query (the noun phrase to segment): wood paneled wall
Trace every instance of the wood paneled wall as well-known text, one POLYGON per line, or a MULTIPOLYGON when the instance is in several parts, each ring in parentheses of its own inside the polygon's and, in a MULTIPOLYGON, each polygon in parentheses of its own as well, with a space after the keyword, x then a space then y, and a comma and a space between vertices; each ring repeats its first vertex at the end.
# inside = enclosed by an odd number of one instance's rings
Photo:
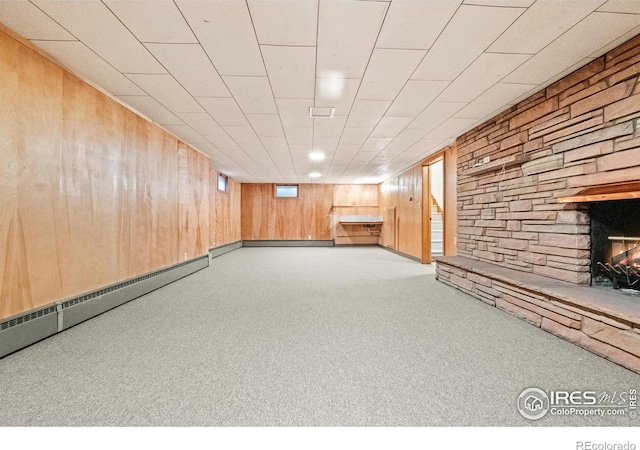
POLYGON ((398 251, 418 258, 422 258, 422 165, 420 164, 411 168, 400 175, 384 182, 381 194, 381 209, 395 207, 395 246, 391 247, 398 251))
POLYGON ((187 260, 205 253, 209 250, 209 206, 209 159, 205 156, 180 141, 178 147, 178 161, 179 225, 179 261, 187 260))
POLYGON ((380 215, 378 199, 378 185, 357 185, 335 185, 334 190, 334 200, 332 233, 335 238, 336 245, 377 245, 380 241, 379 231, 371 232, 360 224, 354 225, 344 225, 339 222, 340 216, 347 215, 380 215))
POLYGON ((457 255, 457 161, 457 147, 455 143, 444 149, 444 171, 445 175, 444 180, 444 222, 443 245, 444 256, 453 256, 457 255))
POLYGON ((210 167, 210 179, 209 183, 210 187, 210 241, 209 246, 212 248, 236 242, 241 240, 241 227, 240 223, 241 211, 241 188, 239 183, 229 178, 228 192, 222 192, 217 189, 217 185, 219 172, 210 167))
MULTIPOLYGON (((0 197, 0 319, 178 263, 207 253, 210 238, 209 159, 46 59, 29 44, 0 30, 0 197)), ((233 201, 228 214, 236 214, 235 223, 239 221, 239 199, 237 183, 231 182, 238 200, 233 201)), ((226 221, 215 214, 217 224, 226 221)))
MULTIPOLYGON (((387 224, 389 218, 394 217, 392 208, 395 208, 395 236, 389 236, 389 230, 383 230, 384 238, 382 244, 403 253, 422 259, 423 255, 422 241, 423 225, 423 166, 432 162, 434 157, 430 157, 399 175, 380 184, 380 208, 387 224)), ((455 144, 442 150, 444 157, 444 248, 444 255, 456 255, 456 173, 457 165, 455 144)))
POLYGON ((243 183, 241 187, 241 212, 242 240, 321 240, 332 239, 331 224, 334 185, 322 184, 299 184, 299 198, 275 198, 275 184, 263 183, 255 184, 243 183))

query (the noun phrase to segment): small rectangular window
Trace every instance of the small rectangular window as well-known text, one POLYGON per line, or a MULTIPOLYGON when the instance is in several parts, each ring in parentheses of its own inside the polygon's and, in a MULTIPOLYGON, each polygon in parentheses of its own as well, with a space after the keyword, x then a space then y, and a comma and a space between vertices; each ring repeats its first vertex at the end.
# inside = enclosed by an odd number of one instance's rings
POLYGON ((228 177, 224 175, 220 174, 218 176, 218 190, 225 192, 228 192, 228 177))
POLYGON ((298 185, 276 185, 276 197, 285 198, 298 198, 298 185))

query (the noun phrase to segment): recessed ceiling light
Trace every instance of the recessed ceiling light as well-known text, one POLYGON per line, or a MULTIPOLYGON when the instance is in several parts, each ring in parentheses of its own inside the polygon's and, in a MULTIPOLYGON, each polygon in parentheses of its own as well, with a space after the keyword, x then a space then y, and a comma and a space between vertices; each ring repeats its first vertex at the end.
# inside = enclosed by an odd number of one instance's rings
POLYGON ((322 74, 319 80, 320 96, 325 98, 334 99, 338 99, 343 96, 345 81, 344 74, 334 71, 330 71, 322 74))
POLYGON ((325 154, 321 152, 317 152, 317 151, 309 154, 309 156, 310 160, 315 161, 321 161, 325 159, 325 154))
POLYGON ((311 172, 309 175, 309 177, 314 178, 322 177, 320 176, 322 175, 318 172, 311 172))

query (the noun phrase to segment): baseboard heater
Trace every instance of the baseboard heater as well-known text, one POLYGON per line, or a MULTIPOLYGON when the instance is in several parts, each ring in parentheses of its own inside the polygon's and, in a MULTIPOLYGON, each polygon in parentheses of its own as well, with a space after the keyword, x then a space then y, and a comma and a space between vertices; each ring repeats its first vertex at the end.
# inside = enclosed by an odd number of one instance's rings
POLYGON ((392 248, 379 244, 377 244, 377 246, 391 252, 403 257, 419 262, 421 262, 421 259, 412 255, 410 255, 392 248))
POLYGON ((205 255, 176 265, 133 278, 69 299, 62 300, 38 309, 0 321, 0 358, 62 331, 109 310, 148 293, 209 266, 209 257, 205 255))
POLYGON ((242 247, 335 247, 335 240, 330 240, 242 240, 242 247))
POLYGON ((242 247, 243 245, 242 241, 237 241, 232 243, 231 243, 212 248, 209 250, 209 254, 212 259, 230 252, 238 249, 242 247))

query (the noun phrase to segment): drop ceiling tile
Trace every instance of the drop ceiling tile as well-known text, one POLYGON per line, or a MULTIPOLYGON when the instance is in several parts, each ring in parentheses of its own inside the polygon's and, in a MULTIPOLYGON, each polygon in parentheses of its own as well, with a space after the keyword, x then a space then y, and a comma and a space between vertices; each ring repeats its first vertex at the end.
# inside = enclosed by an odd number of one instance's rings
POLYGON ((373 131, 370 137, 377 138, 393 138, 399 134, 414 118, 408 117, 383 117, 373 131))
POLYGON ((233 157, 233 159, 239 162, 239 159, 244 153, 239 145, 230 137, 226 135, 218 135, 214 136, 207 136, 207 138, 211 143, 222 151, 226 154, 233 157))
POLYGON ((222 98, 198 97, 197 100, 213 118, 216 122, 222 126, 230 125, 231 126, 236 126, 247 125, 247 119, 233 98, 222 98))
POLYGON ((426 107, 449 85, 450 81, 429 81, 409 80, 397 97, 393 102, 386 115, 397 117, 414 117, 422 111, 426 107))
POLYGON ((246 117, 257 134, 262 137, 284 137, 284 132, 280 120, 280 116, 276 114, 247 114, 246 117))
POLYGON ((636 14, 640 14, 640 2, 633 0, 632 1, 626 0, 610 0, 599 8, 598 11, 609 12, 614 12, 636 14))
POLYGON ((172 1, 137 1, 105 0, 104 2, 107 6, 141 42, 191 43, 197 43, 195 37, 180 12, 172 1))
POLYGON ((207 147, 211 143, 196 132, 190 127, 186 125, 165 125, 165 128, 175 134, 179 138, 192 147, 200 151, 205 152, 202 149, 207 147))
POLYGON ((158 60, 192 96, 231 97, 230 93, 223 81, 211 63, 207 55, 199 44, 157 44, 151 43, 145 45, 158 60))
POLYGON ((164 126, 173 125, 184 125, 183 121, 150 96, 145 95, 137 96, 138 95, 128 96, 118 96, 119 99, 155 122, 164 126))
POLYGON ((341 135, 343 131, 343 128, 333 127, 314 127, 314 138, 322 138, 324 137, 329 138, 333 138, 339 140, 341 135))
POLYGON ((342 130, 344 127, 348 116, 335 116, 331 118, 317 118, 313 119, 315 130, 320 128, 325 129, 337 129, 342 130))
POLYGON ((314 99, 316 49, 312 47, 270 46, 261 46, 262 53, 275 98, 300 98, 314 99))
POLYGON ((203 112, 199 113, 178 113, 178 117, 197 132, 203 136, 227 135, 225 131, 208 113, 203 112))
POLYGON ((293 160, 296 161, 302 160, 309 161, 308 158, 308 154, 312 151, 313 147, 312 145, 295 145, 289 144, 290 152, 293 160))
POLYGON ((165 74, 127 74, 127 77, 133 81, 146 92, 174 113, 185 112, 203 112, 202 108, 194 99, 171 75, 165 74))
POLYGON ((112 95, 145 95, 144 91, 115 69, 82 43, 78 41, 39 41, 35 40, 33 43, 53 57, 73 73, 94 83, 112 95))
POLYGON ((524 10, 520 8, 505 8, 462 5, 440 35, 412 77, 412 79, 429 80, 453 80, 470 64, 500 35, 513 23, 524 10))
POLYGON ((426 139, 443 139, 450 138, 452 141, 469 129, 479 121, 475 119, 449 118, 449 119, 426 135, 426 139))
POLYGON ((26 0, 4 0, 0 2, 0 22, 23 37, 30 40, 66 40, 73 41, 77 39, 33 4, 26 0))
POLYGON ((534 54, 538 52, 588 15, 602 4, 602 0, 539 0, 524 13, 489 47, 489 51, 493 52, 534 54))
POLYGON ((347 121, 346 126, 352 128, 374 128, 387 110, 391 103, 390 101, 358 100, 356 100, 353 105, 351 112, 347 121))
POLYGON ((393 144, 403 147, 411 146, 412 145, 421 139, 427 134, 427 130, 407 128, 398 134, 392 143, 393 144))
POLYGON ((289 0, 277 1, 249 0, 248 4, 258 40, 260 44, 306 46, 315 46, 316 41, 318 4, 317 0, 299 0, 293 1, 289 0))
POLYGON ((497 83, 454 115, 455 118, 481 119, 494 116, 502 109, 506 109, 511 103, 525 94, 534 90, 538 90, 537 85, 497 83))
POLYGON ((510 73, 531 57, 529 55, 517 54, 483 53, 454 81, 438 96, 437 101, 456 102, 470 102, 510 73))
POLYGON ((331 153, 335 151, 338 145, 339 140, 339 136, 322 137, 318 137, 314 136, 313 141, 313 149, 316 150, 323 151, 327 153, 331 153))
POLYGON ((456 11, 461 2, 457 0, 445 2, 441 0, 430 1, 402 0, 394 0, 391 4, 379 37, 376 44, 377 48, 430 49, 433 43, 456 11))
POLYGON ((345 116, 349 114, 359 87, 361 79, 345 79, 336 75, 336 77, 321 77, 316 79, 316 95, 315 106, 320 107, 335 107, 335 115, 340 116, 345 116))
POLYGON ((424 56, 427 51, 421 50, 387 49, 375 49, 372 55, 361 84, 360 89, 357 95, 357 99, 380 100, 394 100, 416 68, 424 56))
POLYGON ((188 1, 178 0, 177 4, 201 44, 213 63, 220 75, 251 76, 266 76, 260 52, 247 5, 241 1, 220 1, 214 2, 188 1))
POLYGON ((425 130, 432 130, 441 124, 465 106, 466 106, 466 103, 434 102, 432 102, 421 114, 417 116, 411 124, 409 124, 408 128, 413 129, 413 128, 425 130))
POLYGON ((80 2, 71 0, 61 1, 33 1, 36 5, 118 70, 123 73, 161 73, 166 72, 163 68, 139 41, 135 37, 102 2, 92 1, 84 1, 80 2))
POLYGON ((579 62, 606 44, 640 25, 640 16, 629 14, 621 14, 594 12, 534 56, 503 80, 510 83, 541 84, 555 76, 567 67, 579 62), (592 39, 595 35, 598 39, 592 39))
POLYGON ((532 5, 536 0, 464 0, 464 5, 479 5, 495 7, 528 7, 532 5))
POLYGON ((640 26, 634 28, 612 41, 605 45, 601 47, 590 55, 589 57, 593 59, 597 58, 612 50, 626 42, 631 39, 640 34, 640 26))
POLYGON ((318 47, 317 63, 319 75, 331 72, 338 72, 345 78, 361 78, 364 73, 369 57, 374 45, 387 8, 387 3, 357 1, 351 2, 336 0, 324 0, 319 4, 318 47))
POLYGON ((278 99, 276 101, 279 113, 284 127, 312 127, 313 123, 313 119, 309 115, 309 109, 312 105, 313 100, 303 99, 278 99))
POLYGON ((235 142, 239 144, 252 144, 261 143, 251 127, 247 125, 243 126, 223 126, 224 129, 235 142))
POLYGON ((311 145, 313 141, 313 129, 311 126, 305 127, 286 127, 285 125, 284 129, 286 138, 289 145, 311 145))
POLYGON ((265 148, 270 154, 275 155, 290 154, 289 149, 287 141, 284 137, 273 136, 275 137, 261 137, 261 140, 265 148))
POLYGON ((385 148, 394 138, 375 138, 369 137, 362 146, 360 152, 372 152, 377 154, 385 148))
POLYGON ((244 114, 275 114, 278 112, 274 100, 268 77, 248 77, 224 76, 223 78, 244 114))
POLYGON ((359 146, 363 144, 372 132, 373 129, 370 127, 365 128, 344 128, 342 136, 340 141, 340 145, 355 145, 359 146))

